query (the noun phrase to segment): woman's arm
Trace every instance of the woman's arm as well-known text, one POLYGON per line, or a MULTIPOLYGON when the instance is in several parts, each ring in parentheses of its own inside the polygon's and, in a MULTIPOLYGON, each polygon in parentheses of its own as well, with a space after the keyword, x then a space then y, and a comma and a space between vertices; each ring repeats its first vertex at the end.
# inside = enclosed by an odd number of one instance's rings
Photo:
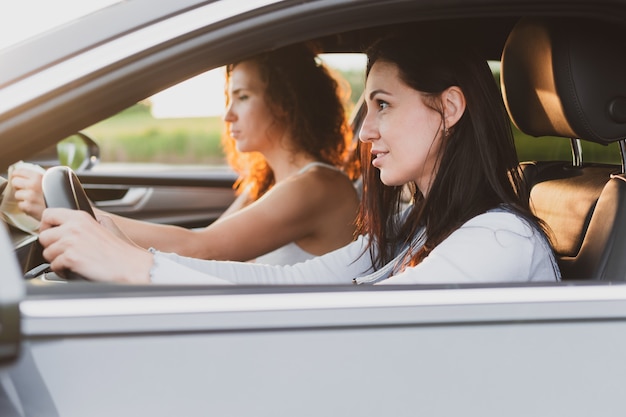
POLYGON ((149 283, 149 273, 153 260, 152 254, 119 236, 119 230, 112 231, 107 228, 107 222, 98 223, 91 215, 83 211, 57 208, 43 210, 39 237, 39 241, 44 248, 43 253, 44 258, 50 262, 50 266, 53 271, 63 275, 65 271, 70 270, 80 275, 96 281, 124 282, 133 283, 149 283))
POLYGON ((42 227, 39 239, 44 248, 44 257, 50 262, 52 270, 59 273, 69 270, 94 281, 135 283, 204 284, 349 284, 354 276, 370 273, 371 263, 366 247, 366 240, 361 238, 347 246, 320 257, 292 266, 272 266, 238 262, 208 261, 157 252, 151 253, 119 238, 115 233, 99 224, 85 212, 65 209, 48 209, 43 212, 42 227))
POLYGON ((544 237, 524 220, 510 212, 488 212, 471 219, 454 232, 440 244, 417 266, 408 268, 403 272, 378 284, 431 284, 466 283, 522 282, 535 281, 555 281, 559 279, 550 247, 544 237))
MULTIPOLYGON (((323 227, 327 227, 328 213, 340 206, 342 201, 351 201, 347 195, 337 197, 330 192, 334 187, 327 178, 316 175, 301 175, 286 180, 276 185, 261 198, 230 215, 221 217, 217 221, 203 229, 192 230, 174 226, 149 223, 117 216, 111 216, 120 229, 131 239, 143 248, 152 248, 165 252, 173 252, 186 256, 204 259, 246 261, 267 253, 291 242, 315 235, 323 227)), ((346 221, 346 225, 333 225, 336 230, 343 228, 343 235, 336 239, 334 246, 324 252, 343 246, 352 240, 353 225, 346 221)), ((351 187, 350 192, 356 193, 351 187)))
MULTIPOLYGON (((94 211, 99 218, 109 217, 120 230, 123 230, 125 235, 138 245, 146 249, 153 247, 162 250, 170 250, 178 252, 186 256, 193 256, 194 252, 193 249, 185 250, 180 242, 191 242, 190 247, 195 246, 194 241, 197 237, 196 230, 191 230, 183 227, 153 223, 134 219, 106 212, 93 206, 94 211)), ((247 205, 249 199, 248 194, 244 192, 237 197, 225 211, 221 214, 220 218, 224 218, 240 210, 247 205)))
POLYGON ((357 240, 346 246, 329 253, 295 265, 265 265, 250 263, 200 260, 195 258, 182 257, 172 253, 155 252, 153 265, 150 272, 151 283, 160 284, 204 284, 283 285, 332 284, 351 284, 353 278, 373 272, 369 253, 366 249, 367 239, 361 236, 357 240))
MULTIPOLYGON (((204 229, 192 230, 176 226, 159 224, 136 220, 108 213, 98 209, 93 209, 98 216, 110 216, 122 232, 141 247, 146 248, 154 247, 158 250, 207 259, 248 261, 289 243, 312 236, 330 226, 336 230, 335 242, 324 242, 325 246, 320 253, 343 246, 351 240, 351 225, 340 226, 328 224, 328 213, 339 208, 342 202, 349 201, 348 194, 337 196, 337 187, 324 176, 307 174, 291 178, 275 186, 258 201, 245 206, 247 195, 242 194, 218 220, 204 229)), ((44 208, 41 186, 41 175, 27 170, 17 170, 12 180, 20 187, 15 196, 21 198, 20 208, 39 219, 44 208)))

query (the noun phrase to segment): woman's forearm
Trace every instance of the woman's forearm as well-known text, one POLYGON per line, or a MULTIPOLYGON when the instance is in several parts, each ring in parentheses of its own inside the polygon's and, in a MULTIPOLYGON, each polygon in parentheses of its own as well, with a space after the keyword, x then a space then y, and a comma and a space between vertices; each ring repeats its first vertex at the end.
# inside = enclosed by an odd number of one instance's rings
POLYGON ((365 249, 367 242, 365 238, 359 237, 356 241, 328 254, 294 265, 264 265, 251 263, 207 261, 184 257, 172 253, 154 252, 154 263, 150 273, 150 278, 153 283, 169 284, 190 283, 200 283, 220 285, 228 284, 263 285, 346 284, 351 284, 353 278, 372 272, 371 258, 365 249))
POLYGON ((137 220, 109 213, 96 209, 97 216, 107 216, 111 218, 122 232, 135 243, 141 247, 147 249, 152 247, 160 251, 175 252, 185 256, 199 256, 201 253, 199 246, 198 237, 193 231, 182 227, 170 225, 165 225, 137 220))

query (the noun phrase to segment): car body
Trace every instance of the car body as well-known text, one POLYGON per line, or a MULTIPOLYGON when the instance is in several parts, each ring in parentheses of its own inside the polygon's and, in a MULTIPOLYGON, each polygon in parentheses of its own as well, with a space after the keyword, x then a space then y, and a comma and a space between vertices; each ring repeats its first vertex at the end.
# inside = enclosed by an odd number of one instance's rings
MULTIPOLYGON (((625 407, 621 388, 626 379, 626 288, 623 275, 607 281, 585 280, 549 284, 369 287, 365 286, 242 287, 105 285, 86 282, 42 283, 25 280, 16 235, 2 232, 0 236, 0 414, 4 416, 195 415, 249 416, 420 415, 436 416, 623 415, 625 407)), ((326 0, 308 1, 276 0, 168 1, 130 0, 112 6, 0 52, 0 170, 127 107, 189 77, 264 50, 316 38, 330 51, 358 51, 380 32, 401 24, 449 24, 461 36, 471 36, 490 59, 499 60, 506 37, 516 21, 525 16, 556 16, 626 22, 626 1, 420 0, 326 0)), ((216 205, 194 207, 195 212, 223 210, 232 197, 232 173, 116 173, 80 172, 81 181, 88 186, 148 187, 193 196, 202 193, 216 205)))

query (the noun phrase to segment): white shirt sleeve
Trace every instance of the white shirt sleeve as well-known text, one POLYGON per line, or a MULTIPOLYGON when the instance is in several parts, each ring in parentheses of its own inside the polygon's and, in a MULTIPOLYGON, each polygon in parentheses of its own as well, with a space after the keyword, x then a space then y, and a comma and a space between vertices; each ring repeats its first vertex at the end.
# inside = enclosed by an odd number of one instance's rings
POLYGON ((180 256, 176 254, 154 251, 154 264, 150 273, 152 283, 187 284, 212 284, 217 285, 240 284, 277 284, 288 285, 297 284, 301 285, 312 284, 351 284, 354 277, 372 272, 372 267, 370 255, 367 249, 367 238, 360 236, 357 240, 341 248, 327 254, 293 265, 269 265, 240 262, 218 261, 210 261, 180 256))
MULTIPOLYGON (((524 220, 511 212, 486 212, 468 221, 437 246, 419 265, 409 268, 376 284, 429 284, 555 281, 559 279, 559 274, 550 248, 544 237, 524 220)), ((373 272, 371 257, 367 247, 368 238, 360 236, 355 242, 322 256, 294 265, 267 265, 237 262, 209 261, 184 257, 174 254, 154 252, 154 264, 150 275, 153 283, 181 284, 185 283, 222 285, 233 284, 274 284, 291 285, 322 284, 351 284, 353 279, 373 272)))
POLYGON ((489 212, 475 217, 454 232, 440 244, 418 266, 406 268, 403 272, 378 283, 384 285, 397 284, 485 283, 506 282, 557 281, 559 277, 549 245, 543 236, 523 219, 510 212, 489 212))

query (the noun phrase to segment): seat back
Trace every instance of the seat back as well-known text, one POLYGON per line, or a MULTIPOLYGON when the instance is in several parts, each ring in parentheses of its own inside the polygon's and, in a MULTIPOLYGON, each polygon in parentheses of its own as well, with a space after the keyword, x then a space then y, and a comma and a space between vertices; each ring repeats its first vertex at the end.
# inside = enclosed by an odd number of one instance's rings
MULTIPOLYGON (((620 142, 623 150, 626 136, 626 42, 623 35, 624 28, 603 22, 566 19, 524 18, 517 23, 505 44, 501 64, 501 84, 506 106, 513 123, 523 132, 532 136, 558 136, 605 144, 620 142)), ((626 179, 622 166, 589 164, 569 161, 530 162, 521 164, 523 175, 530 189, 531 208, 550 228, 554 247, 564 280, 596 279, 601 280, 626 280, 626 179)))

